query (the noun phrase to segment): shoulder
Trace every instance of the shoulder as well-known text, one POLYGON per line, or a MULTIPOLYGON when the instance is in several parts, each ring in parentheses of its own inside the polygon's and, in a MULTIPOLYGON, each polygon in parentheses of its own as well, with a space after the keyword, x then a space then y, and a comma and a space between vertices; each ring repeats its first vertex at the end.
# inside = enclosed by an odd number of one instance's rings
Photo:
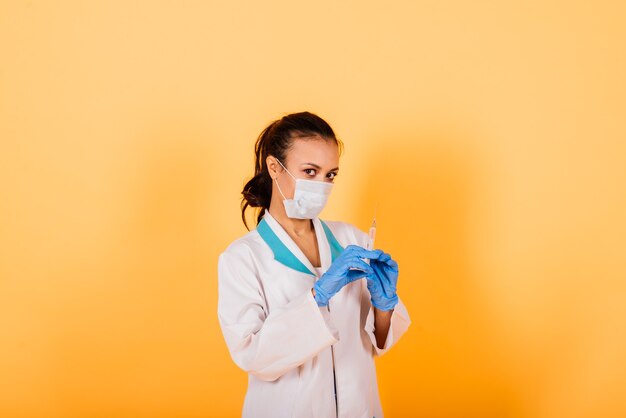
POLYGON ((234 240, 224 248, 218 257, 217 264, 217 272, 219 287, 223 293, 234 289, 239 292, 245 289, 257 291, 260 285, 259 280, 259 260, 269 255, 266 252, 270 249, 264 243, 258 232, 254 229, 242 236, 234 240))
POLYGON ((368 234, 366 233, 356 226, 347 222, 328 220, 322 220, 329 228, 338 241, 344 246, 353 244, 365 247, 368 241, 368 234))
POLYGON ((256 229, 253 229, 242 236, 234 240, 223 249, 218 258, 220 262, 248 263, 252 263, 256 255, 262 254, 266 247, 260 235, 256 229))

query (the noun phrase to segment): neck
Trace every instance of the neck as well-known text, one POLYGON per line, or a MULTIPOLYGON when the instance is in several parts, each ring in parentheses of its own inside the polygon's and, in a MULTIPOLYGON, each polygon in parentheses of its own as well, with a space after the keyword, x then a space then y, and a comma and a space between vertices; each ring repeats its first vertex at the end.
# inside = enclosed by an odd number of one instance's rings
POLYGON ((269 212, 272 217, 280 224, 287 233, 293 236, 301 237, 306 235, 314 230, 313 223, 311 219, 296 219, 287 217, 284 206, 273 205, 273 201, 270 205, 269 212))

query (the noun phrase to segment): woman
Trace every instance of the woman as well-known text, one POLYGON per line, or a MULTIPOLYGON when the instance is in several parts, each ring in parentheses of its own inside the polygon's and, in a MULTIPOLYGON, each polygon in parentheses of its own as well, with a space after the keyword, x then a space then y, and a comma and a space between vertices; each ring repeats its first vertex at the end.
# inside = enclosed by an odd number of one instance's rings
POLYGON ((260 134, 255 147, 255 176, 243 187, 242 218, 246 226, 245 210, 249 207, 260 207, 256 228, 233 242, 220 254, 218 261, 218 318, 230 354, 235 363, 248 373, 248 386, 242 413, 243 417, 383 417, 377 385, 374 357, 387 351, 407 329, 411 322, 405 307, 396 294, 398 267, 390 255, 380 250, 365 250, 369 236, 349 223, 321 220, 318 216, 326 202, 337 174, 341 143, 325 120, 309 112, 289 114, 271 124, 260 134))

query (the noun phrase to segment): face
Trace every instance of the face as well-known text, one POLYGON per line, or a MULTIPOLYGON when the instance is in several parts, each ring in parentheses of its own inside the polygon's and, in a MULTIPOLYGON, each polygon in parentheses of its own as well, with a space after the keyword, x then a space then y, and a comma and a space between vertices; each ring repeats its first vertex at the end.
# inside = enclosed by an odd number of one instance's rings
MULTIPOLYGON (((339 152, 338 145, 332 140, 325 140, 318 136, 313 137, 301 138, 294 139, 291 148, 285 157, 286 161, 281 161, 294 177, 311 180, 328 182, 332 183, 339 170, 339 152)), ((287 173, 273 156, 268 156, 266 160, 270 176, 279 183, 281 189, 287 198, 292 198, 294 193, 295 185, 295 180, 287 173)))

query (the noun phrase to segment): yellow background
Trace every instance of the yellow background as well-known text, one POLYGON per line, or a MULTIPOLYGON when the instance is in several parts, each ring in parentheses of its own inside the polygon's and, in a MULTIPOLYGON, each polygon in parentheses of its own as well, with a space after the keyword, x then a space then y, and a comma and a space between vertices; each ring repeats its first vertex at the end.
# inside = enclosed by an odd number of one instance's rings
POLYGON ((254 139, 269 122, 289 112, 308 110, 326 118, 346 145, 336 186, 322 219, 347 221, 366 230, 378 204, 378 247, 390 252, 400 264, 399 289, 414 323, 396 347, 377 361, 381 397, 387 417, 468 417, 557 418, 626 417, 626 252, 625 3, 620 1, 390 1, 155 2, 143 1, 1 1, 0 17, 0 417, 178 417, 239 416, 247 377, 230 359, 216 319, 216 259, 225 246, 245 232, 238 207, 242 186, 252 173, 254 139))

